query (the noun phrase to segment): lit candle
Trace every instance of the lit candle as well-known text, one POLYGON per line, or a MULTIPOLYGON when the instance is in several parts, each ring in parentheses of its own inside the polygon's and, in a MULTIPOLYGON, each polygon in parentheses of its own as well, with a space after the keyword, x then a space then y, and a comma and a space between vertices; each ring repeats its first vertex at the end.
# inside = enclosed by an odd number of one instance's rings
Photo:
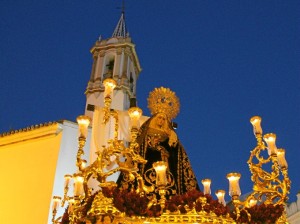
POLYGON ((263 138, 267 144, 268 148, 268 154, 271 155, 276 155, 277 153, 277 148, 275 143, 276 141, 276 134, 270 133, 269 134, 265 134, 263 138))
POLYGON ((116 86, 117 82, 116 84, 116 81, 110 78, 108 78, 104 80, 103 83, 105 87, 104 96, 104 98, 108 97, 111 98, 111 95, 113 91, 116 86))
POLYGON ((83 137, 86 138, 88 133, 88 127, 90 123, 90 119, 89 117, 85 115, 82 115, 77 117, 77 121, 79 128, 78 126, 79 133, 79 137, 83 137))
POLYGON ((138 122, 142 114, 142 110, 140 108, 136 107, 131 107, 128 111, 131 121, 132 125, 132 128, 138 128, 138 122))
POLYGON ((229 179, 229 195, 232 197, 236 196, 240 196, 241 195, 241 191, 239 185, 239 180, 241 176, 241 174, 239 173, 229 173, 227 176, 228 181, 229 179))
POLYGON ((287 162, 285 158, 285 150, 281 148, 279 149, 277 149, 277 155, 278 163, 281 168, 287 168, 288 166, 287 162))
POLYGON ((61 200, 61 197, 57 196, 53 196, 52 211, 57 211, 61 200))
POLYGON ((153 168, 155 169, 156 173, 156 185, 159 186, 166 186, 168 182, 167 180, 166 171, 167 167, 167 163, 163 161, 160 161, 153 163, 153 168))
POLYGON ((262 135, 261 120, 262 120, 261 117, 257 116, 255 116, 251 118, 250 121, 253 126, 253 130, 255 137, 258 134, 262 135))
POLYGON ((217 190, 216 193, 215 193, 218 199, 218 202, 224 205, 225 207, 226 203, 224 198, 225 196, 225 191, 223 190, 217 190))
POLYGON ((249 203, 249 207, 252 207, 256 205, 257 204, 257 200, 252 198, 253 199, 250 199, 249 203))
POLYGON ((73 176, 74 182, 74 196, 79 196, 84 195, 84 191, 83 186, 84 178, 82 176, 74 174, 76 175, 73 176))
POLYGON ((204 179, 200 182, 202 182, 204 189, 203 193, 206 194, 211 194, 211 188, 210 190, 211 180, 209 179, 204 179))
POLYGON ((64 180, 65 178, 64 184, 64 188, 68 187, 69 185, 69 183, 72 177, 70 174, 66 174, 65 176, 64 174, 64 180))

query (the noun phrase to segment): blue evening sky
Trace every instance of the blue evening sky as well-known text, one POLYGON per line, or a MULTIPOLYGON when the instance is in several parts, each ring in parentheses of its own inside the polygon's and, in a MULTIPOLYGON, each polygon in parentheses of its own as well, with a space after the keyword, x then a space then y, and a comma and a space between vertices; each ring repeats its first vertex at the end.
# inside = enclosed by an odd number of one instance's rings
MULTIPOLYGON (((300 190, 299 164, 300 160, 300 1, 261 0, 229 1, 224 0, 216 1, 195 0, 183 1, 162 0, 158 1, 140 0, 126 1, 126 23, 134 43, 143 69, 138 81, 138 104, 143 110, 145 115, 149 115, 147 104, 148 93, 156 87, 165 86, 176 92, 181 102, 181 112, 175 120, 179 126, 177 133, 190 158, 199 182, 205 178, 212 178, 212 191, 222 188, 228 191, 227 173, 234 171, 243 173, 240 183, 243 193, 251 192, 250 174, 247 163, 250 151, 256 143, 249 120, 254 115, 262 116, 264 133, 273 132, 278 136, 277 146, 286 149, 292 186, 290 198, 294 201, 296 193, 300 190)), ((65 119, 75 121, 76 116, 84 113, 85 99, 84 92, 90 76, 92 60, 89 50, 101 34, 103 38, 110 38, 120 16, 121 1, 103 0, 78 1, 64 0, 41 1, 1 0, 0 5, 0 97, 0 133, 50 121, 65 119)))

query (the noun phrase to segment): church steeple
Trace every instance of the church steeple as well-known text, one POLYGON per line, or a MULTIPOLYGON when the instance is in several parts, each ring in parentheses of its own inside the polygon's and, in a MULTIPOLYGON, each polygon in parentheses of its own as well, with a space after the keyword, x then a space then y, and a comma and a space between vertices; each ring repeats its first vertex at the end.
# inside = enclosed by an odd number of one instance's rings
POLYGON ((122 9, 122 13, 117 25, 112 35, 112 37, 120 37, 127 38, 125 37, 129 36, 127 30, 125 20, 125 14, 123 10, 122 9))
MULTIPOLYGON (((135 46, 128 34, 125 21, 124 7, 123 6, 121 16, 113 33, 111 38, 105 39, 100 38, 95 44, 90 51, 93 56, 93 62, 91 74, 85 94, 87 99, 86 104, 87 106, 89 104, 102 107, 104 99, 103 98, 104 91, 103 80, 107 78, 112 78, 117 82, 117 86, 114 91, 113 95, 114 99, 111 108, 119 110, 126 110, 129 108, 131 99, 136 97, 136 83, 141 69, 137 55, 135 50, 135 46)), ((92 118, 92 112, 87 110, 84 113, 92 118)))

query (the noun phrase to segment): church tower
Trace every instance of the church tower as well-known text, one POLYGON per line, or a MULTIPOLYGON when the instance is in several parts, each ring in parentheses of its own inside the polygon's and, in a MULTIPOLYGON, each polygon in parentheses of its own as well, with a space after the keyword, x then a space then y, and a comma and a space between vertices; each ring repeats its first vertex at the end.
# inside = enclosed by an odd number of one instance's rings
POLYGON ((103 81, 107 78, 113 78, 117 83, 113 96, 113 102, 110 108, 123 111, 126 110, 130 107, 130 101, 135 102, 136 94, 136 83, 141 69, 135 49, 135 45, 133 44, 126 27, 125 20, 125 14, 123 9, 120 19, 111 37, 102 41, 101 36, 90 51, 93 56, 93 62, 91 74, 85 94, 86 94, 86 107, 85 114, 92 118, 92 114, 93 112, 88 109, 88 105, 93 105, 103 107, 104 105, 104 90, 103 81))

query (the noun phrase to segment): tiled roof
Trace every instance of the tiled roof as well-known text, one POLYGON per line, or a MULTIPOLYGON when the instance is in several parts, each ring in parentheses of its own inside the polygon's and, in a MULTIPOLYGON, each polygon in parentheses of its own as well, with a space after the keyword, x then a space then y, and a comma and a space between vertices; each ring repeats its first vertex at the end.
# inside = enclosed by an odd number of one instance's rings
POLYGON ((0 133, 0 137, 3 137, 12 135, 18 133, 25 132, 41 128, 42 127, 50 126, 55 124, 60 123, 55 121, 53 122, 48 122, 36 125, 32 125, 21 129, 8 131, 9 132, 0 133))

